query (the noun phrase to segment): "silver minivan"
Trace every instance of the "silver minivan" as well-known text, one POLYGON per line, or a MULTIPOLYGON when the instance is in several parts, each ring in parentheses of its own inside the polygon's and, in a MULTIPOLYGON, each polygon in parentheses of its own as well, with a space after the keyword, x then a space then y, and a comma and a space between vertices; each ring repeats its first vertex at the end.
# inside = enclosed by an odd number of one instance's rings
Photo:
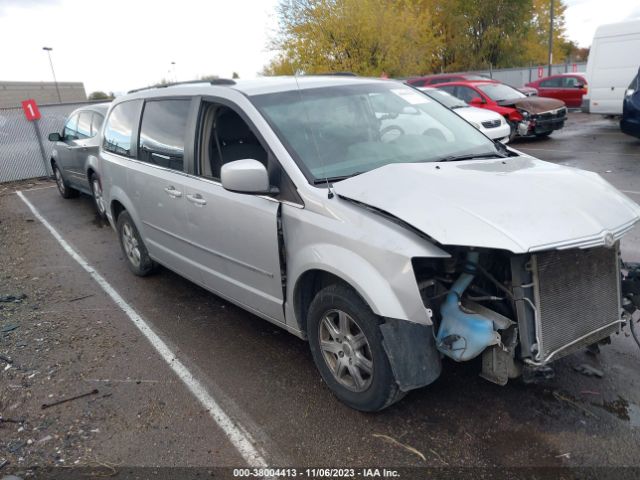
POLYGON ((307 341, 323 380, 340 400, 358 410, 375 411, 389 406, 409 391, 432 383, 439 376, 444 358, 459 362, 481 357, 480 375, 502 386, 511 378, 534 379, 549 372, 551 361, 604 340, 621 329, 619 240, 640 219, 640 208, 594 173, 544 162, 492 141, 446 107, 410 87, 394 81, 340 76, 309 76, 238 81, 220 80, 137 90, 114 101, 105 122, 99 160, 108 219, 118 234, 126 262, 135 275, 148 275, 158 263, 307 341))

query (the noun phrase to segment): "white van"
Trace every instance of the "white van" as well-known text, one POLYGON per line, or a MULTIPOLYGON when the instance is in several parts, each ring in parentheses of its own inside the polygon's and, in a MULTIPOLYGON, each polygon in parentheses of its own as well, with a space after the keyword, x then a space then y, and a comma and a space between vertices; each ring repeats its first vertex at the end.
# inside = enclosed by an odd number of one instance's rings
POLYGON ((638 71, 640 64, 640 19, 632 21, 603 25, 596 30, 589 54, 586 75, 589 88, 587 94, 583 97, 582 112, 610 115, 621 115, 624 96, 628 86, 638 71))

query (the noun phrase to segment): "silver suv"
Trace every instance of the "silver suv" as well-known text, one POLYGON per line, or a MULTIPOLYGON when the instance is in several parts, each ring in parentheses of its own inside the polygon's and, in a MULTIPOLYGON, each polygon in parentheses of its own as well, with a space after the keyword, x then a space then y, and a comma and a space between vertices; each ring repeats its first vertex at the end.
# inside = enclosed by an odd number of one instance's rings
POLYGON ((440 375, 442 360, 467 361, 482 355, 481 376, 500 385, 524 373, 526 379, 547 371, 549 362, 606 338, 620 329, 619 239, 640 219, 640 208, 596 174, 543 162, 490 140, 459 116, 415 89, 396 82, 361 78, 323 76, 204 82, 135 91, 113 102, 105 123, 100 154, 103 190, 109 221, 117 231, 128 266, 136 275, 145 276, 159 263, 249 311, 307 340, 323 380, 340 400, 361 411, 379 411, 401 398, 405 392, 430 384, 440 375))

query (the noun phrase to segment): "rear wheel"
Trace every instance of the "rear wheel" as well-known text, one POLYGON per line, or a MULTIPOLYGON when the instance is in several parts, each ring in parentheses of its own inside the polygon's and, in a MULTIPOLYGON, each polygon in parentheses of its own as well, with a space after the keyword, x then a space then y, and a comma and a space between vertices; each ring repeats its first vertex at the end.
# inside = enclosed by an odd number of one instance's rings
POLYGON ((137 276, 146 276, 152 273, 155 269, 157 265, 150 257, 142 239, 135 225, 127 211, 123 211, 118 217, 117 222, 117 230, 122 250, 125 256, 125 259, 130 270, 137 276))
POLYGON ((78 190, 69 187, 66 181, 62 175, 60 168, 57 165, 57 163, 53 162, 52 167, 54 176, 58 190, 61 196, 66 199, 77 197, 79 194, 78 190))
POLYGON ((90 184, 92 192, 94 204, 98 215, 101 219, 106 219, 106 208, 103 196, 102 190, 101 183, 99 179, 95 173, 90 174, 90 184))
POLYGON ((370 412, 382 410, 402 398, 404 394, 399 389, 392 372, 391 367, 382 343, 382 336, 379 326, 381 320, 360 297, 357 293, 347 286, 334 284, 319 291, 309 307, 307 329, 311 351, 316 365, 322 377, 332 391, 342 402, 355 409, 370 412))

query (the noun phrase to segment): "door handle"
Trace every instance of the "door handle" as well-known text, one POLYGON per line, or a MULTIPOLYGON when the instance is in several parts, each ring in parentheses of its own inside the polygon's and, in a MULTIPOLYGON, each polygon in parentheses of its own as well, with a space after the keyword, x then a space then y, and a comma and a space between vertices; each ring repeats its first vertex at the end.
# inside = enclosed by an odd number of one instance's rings
POLYGON ((182 192, 179 191, 174 188, 176 187, 170 186, 166 187, 165 186, 164 190, 170 197, 174 198, 178 198, 182 196, 182 192))
POLYGON ((207 204, 206 200, 199 194, 187 194, 187 199, 192 203, 196 205, 203 206, 207 204))

